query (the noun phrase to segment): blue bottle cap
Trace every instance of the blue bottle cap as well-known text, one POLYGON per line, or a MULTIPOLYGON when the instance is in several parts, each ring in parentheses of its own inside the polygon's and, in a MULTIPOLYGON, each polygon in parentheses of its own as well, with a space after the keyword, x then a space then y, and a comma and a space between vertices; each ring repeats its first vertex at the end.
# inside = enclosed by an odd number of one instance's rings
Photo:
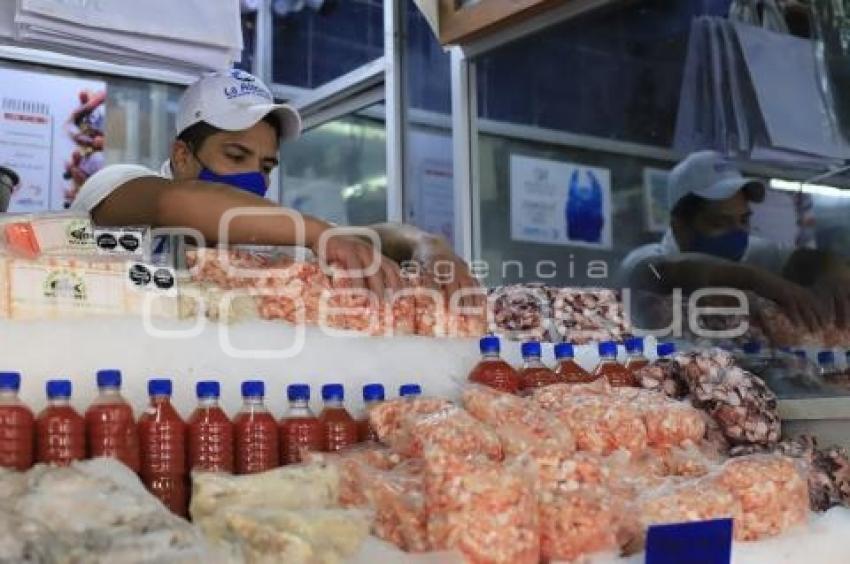
POLYGON ((572 343, 565 343, 557 343, 554 348, 554 354, 556 359, 573 358, 574 356, 574 349, 572 343))
POLYGON ((637 337, 633 337, 625 340, 624 344, 626 352, 630 354, 643 354, 644 350, 644 345, 643 338, 637 337))
POLYGON ((761 352, 761 344, 756 341, 750 341, 745 343, 742 347, 743 353, 751 355, 757 354, 761 352))
POLYGON ((287 396, 289 401, 309 401, 310 397, 310 387, 306 384, 292 384, 287 387, 287 396))
POLYGON ((242 381, 241 388, 241 393, 243 397, 264 397, 265 393, 264 381, 254 380, 242 381))
POLYGON ((500 353, 500 341, 498 337, 494 336, 486 336, 481 338, 479 344, 480 351, 482 354, 495 353, 500 353))
POLYGON ((172 396, 172 381, 169 379, 150 379, 148 382, 148 392, 150 396, 172 396))
POLYGON ((542 356, 542 351, 541 344, 537 341, 529 341, 521 344, 521 353, 523 357, 538 357, 542 356))
POLYGON ((322 386, 322 397, 324 401, 332 401, 330 400, 343 401, 344 399, 344 389, 343 384, 333 383, 331 384, 326 384, 322 386))
POLYGON ((668 342, 657 344, 657 356, 660 358, 669 356, 675 353, 676 349, 675 344, 668 342))
POLYGON ((72 394, 72 384, 70 380, 61 379, 57 380, 49 380, 46 384, 46 394, 48 399, 59 398, 70 398, 72 394))
POLYGON ((196 394, 199 399, 208 398, 220 398, 220 384, 216 381, 201 381, 196 384, 196 394))
POLYGON ((379 383, 373 383, 362 386, 362 395, 364 402, 379 401, 385 400, 385 393, 384 386, 379 383))
POLYGON ((399 397, 419 396, 423 393, 420 385, 416 384, 405 384, 400 386, 399 391, 399 397))
POLYGON ((600 357, 616 357, 617 353, 617 344, 612 341, 606 341, 598 343, 598 353, 600 357))
POLYGON ((833 351, 826 351, 820 351, 817 355, 817 361, 819 365, 828 364, 835 364, 835 356, 833 351))
POLYGON ((18 391, 20 387, 21 377, 20 373, 16 372, 0 372, 0 389, 5 390, 11 390, 18 391))
POLYGON ((120 387, 122 383, 122 375, 120 370, 114 369, 105 369, 97 372, 96 376, 97 380, 97 385, 99 388, 104 387, 120 387))

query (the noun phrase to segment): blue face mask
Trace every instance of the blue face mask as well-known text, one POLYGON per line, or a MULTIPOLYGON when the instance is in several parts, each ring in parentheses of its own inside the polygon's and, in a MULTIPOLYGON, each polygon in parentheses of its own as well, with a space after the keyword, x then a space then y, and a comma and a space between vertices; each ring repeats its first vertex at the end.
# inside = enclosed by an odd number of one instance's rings
POLYGON ((707 254, 737 262, 741 260, 747 250, 749 237, 748 231, 742 229, 738 229, 714 236, 707 236, 699 233, 695 233, 691 251, 700 253, 707 254))
POLYGON ((195 159, 201 164, 202 169, 198 177, 201 181, 224 184, 249 192, 261 197, 265 197, 268 188, 266 182, 265 176, 260 172, 254 172, 227 174, 220 174, 216 173, 209 168, 195 155, 195 159))

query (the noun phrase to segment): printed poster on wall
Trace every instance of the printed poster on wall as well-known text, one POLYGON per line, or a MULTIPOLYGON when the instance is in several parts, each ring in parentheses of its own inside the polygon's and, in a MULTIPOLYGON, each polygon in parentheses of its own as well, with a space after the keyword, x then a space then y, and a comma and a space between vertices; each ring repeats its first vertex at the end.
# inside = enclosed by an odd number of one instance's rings
POLYGON ((0 69, 0 165, 10 168, 19 175, 20 181, 11 198, 9 212, 37 212, 67 208, 86 179, 103 167, 106 118, 105 108, 106 86, 104 82, 7 69, 0 69))
POLYGON ((610 170, 578 164, 512 155, 511 160, 511 236, 513 240, 545 244, 588 247, 606 249, 612 249, 611 199, 610 170))
POLYGON ((414 197, 410 199, 407 211, 407 220, 427 232, 442 235, 449 243, 454 244, 454 194, 452 160, 452 143, 450 135, 414 130, 409 134, 408 149, 410 165, 407 169, 409 186, 414 197))

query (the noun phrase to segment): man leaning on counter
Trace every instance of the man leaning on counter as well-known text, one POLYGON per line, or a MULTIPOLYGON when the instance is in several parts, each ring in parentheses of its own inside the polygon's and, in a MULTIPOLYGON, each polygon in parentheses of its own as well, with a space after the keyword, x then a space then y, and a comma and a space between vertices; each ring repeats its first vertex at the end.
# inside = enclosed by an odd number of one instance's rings
MULTIPOLYGON (((275 103, 271 92, 259 79, 243 71, 234 70, 203 77, 188 88, 180 100, 176 117, 177 135, 172 145, 170 157, 157 172, 135 164, 122 164, 105 167, 87 180, 71 206, 72 210, 89 212, 96 224, 109 226, 130 225, 149 225, 153 227, 188 227, 199 231, 208 242, 217 242, 221 220, 232 210, 240 208, 274 208, 278 205, 265 198, 271 172, 278 167, 279 143, 296 139, 300 134, 301 120, 297 111, 289 105, 275 103)), ((454 267, 455 276, 439 286, 449 297, 456 289, 477 286, 463 261, 453 253, 444 240, 407 225, 382 224, 369 226, 380 238, 381 263, 377 272, 358 282, 379 294, 401 286, 399 262, 415 258, 429 267, 439 261, 449 261, 454 267)), ((319 249, 320 235, 334 226, 318 218, 292 212, 303 219, 306 234, 303 243, 328 263, 338 263, 349 269, 365 269, 374 262, 372 245, 354 236, 333 236, 319 249)), ((291 246, 297 244, 295 221, 286 214, 237 216, 229 225, 228 242, 239 244, 291 246)))
POLYGON ((632 251, 621 263, 620 276, 624 287, 657 294, 669 294, 676 288, 688 293, 705 288, 731 288, 751 292, 777 302, 795 324, 815 330, 834 320, 841 328, 850 325, 850 272, 844 260, 831 254, 808 249, 783 249, 771 242, 750 233, 751 203, 763 201, 766 188, 761 180, 744 177, 732 161, 714 151, 701 151, 689 155, 671 171, 668 185, 671 210, 670 226, 660 242, 642 246, 632 251))

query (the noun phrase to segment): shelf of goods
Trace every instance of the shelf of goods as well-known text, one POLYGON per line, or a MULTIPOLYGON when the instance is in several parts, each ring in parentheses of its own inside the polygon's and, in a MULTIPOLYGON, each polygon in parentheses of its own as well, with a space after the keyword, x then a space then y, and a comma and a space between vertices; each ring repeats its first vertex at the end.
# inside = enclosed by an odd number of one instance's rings
MULTIPOLYGON (((361 415, 360 389, 366 383, 383 382, 388 399, 368 409, 370 425, 380 440, 335 453, 305 453, 305 462, 245 476, 198 472, 192 474, 191 524, 171 514, 151 496, 133 472, 111 459, 87 460, 62 469, 38 465, 25 473, 0 469, 0 524, 12 535, 0 536, 0 560, 16 561, 38 548, 37 562, 68 556, 85 561, 284 562, 534 562, 586 558, 589 562, 641 561, 646 529, 658 523, 733 517, 735 562, 850 562, 850 509, 850 462, 842 451, 780 433, 779 412, 811 423, 811 399, 779 404, 764 382, 738 366, 730 353, 698 347, 656 361, 653 346, 646 346, 652 364, 634 373, 642 388, 613 388, 602 382, 548 385, 521 397, 467 384, 467 375, 479 359, 477 337, 489 329, 513 338, 576 341, 576 360, 589 371, 599 362, 593 345, 604 340, 622 341, 629 333, 615 292, 534 286, 524 291, 492 290, 493 316, 453 315, 413 280, 408 301, 389 301, 375 337, 351 331, 365 328, 363 312, 337 313, 320 322, 314 291, 347 287, 312 264, 228 252, 227 261, 263 271, 249 279, 222 267, 221 252, 205 251, 189 257, 192 275, 156 298, 172 301, 143 320, 139 297, 124 278, 146 281, 132 265, 112 267, 116 276, 91 277, 99 258, 3 258, 0 273, 5 312, 0 324, 3 368, 23 373, 20 398, 37 412, 44 404, 44 381, 61 376, 73 380, 73 404, 81 413, 95 398, 94 372, 107 367, 123 370, 123 393, 138 415, 146 407, 148 378, 171 378, 174 405, 184 420, 197 404, 193 393, 198 380, 220 381, 222 406, 231 416, 239 410, 242 380, 264 380, 267 406, 277 419, 286 412, 285 391, 288 384, 343 382, 349 411, 361 415), (124 295, 120 311, 89 311, 94 301, 110 292, 124 295), (396 389, 409 381, 423 385, 424 397, 396 400, 396 389), (292 295, 304 302, 304 324, 293 324, 292 295), (258 296, 243 291, 273 289, 258 296)), ((519 342, 503 339, 501 356, 514 366, 521 365, 519 342)), ((838 399, 828 407, 836 419, 843 415, 844 403, 838 399)), ((364 308, 360 300, 344 297, 336 304, 364 308)), ((552 363, 552 343, 543 343, 543 360, 552 363)))

